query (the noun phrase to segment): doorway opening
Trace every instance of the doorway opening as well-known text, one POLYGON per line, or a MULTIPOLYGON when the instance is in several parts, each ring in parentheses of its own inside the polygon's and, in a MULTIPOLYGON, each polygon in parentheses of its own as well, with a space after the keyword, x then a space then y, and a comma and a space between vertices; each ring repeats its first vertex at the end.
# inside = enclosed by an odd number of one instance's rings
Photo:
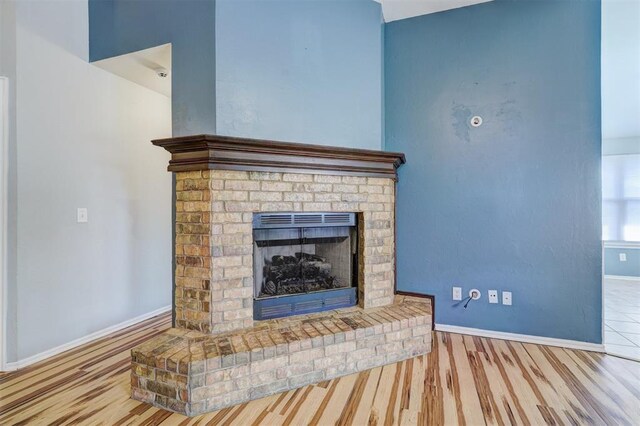
POLYGON ((640 3, 636 1, 607 1, 602 2, 602 187, 603 286, 603 339, 606 353, 627 358, 640 360, 640 120, 640 47, 640 3))
POLYGON ((7 235, 8 173, 8 126, 9 116, 8 111, 9 107, 8 100, 8 78, 0 76, 0 371, 5 371, 6 353, 6 315, 7 269, 6 255, 7 257, 7 235))

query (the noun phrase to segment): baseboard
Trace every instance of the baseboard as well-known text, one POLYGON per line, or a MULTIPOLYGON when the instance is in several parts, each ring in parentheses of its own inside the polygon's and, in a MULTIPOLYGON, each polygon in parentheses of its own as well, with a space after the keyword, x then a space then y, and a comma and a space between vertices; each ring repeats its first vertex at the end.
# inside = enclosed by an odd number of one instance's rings
MULTIPOLYGON (((606 349, 608 355, 614 356, 620 358, 638 362, 640 362, 640 356, 636 356, 632 355, 618 353, 614 350, 615 351, 609 351, 611 350, 607 349, 607 345, 605 345, 605 349, 606 349)), ((632 348, 630 347, 630 349, 634 349, 632 348)))
POLYGON ((640 281, 640 276, 628 276, 610 275, 605 275, 604 278, 607 279, 625 280, 636 281, 640 281))
POLYGON ((169 305, 125 321, 90 334, 72 341, 21 360, 14 362, 6 363, 4 367, 0 371, 15 371, 51 357, 84 344, 103 337, 153 317, 167 312, 171 310, 171 305, 169 305))
POLYGON ((640 249, 640 243, 638 242, 628 242, 620 241, 618 242, 604 242, 604 248, 607 249, 629 249, 633 250, 636 249, 640 249))
POLYGON ((496 339, 517 341, 520 342, 574 349, 596 352, 605 352, 604 345, 600 344, 562 339, 520 334, 480 329, 442 324, 436 324, 435 329, 437 331, 447 332, 459 334, 464 334, 496 339))

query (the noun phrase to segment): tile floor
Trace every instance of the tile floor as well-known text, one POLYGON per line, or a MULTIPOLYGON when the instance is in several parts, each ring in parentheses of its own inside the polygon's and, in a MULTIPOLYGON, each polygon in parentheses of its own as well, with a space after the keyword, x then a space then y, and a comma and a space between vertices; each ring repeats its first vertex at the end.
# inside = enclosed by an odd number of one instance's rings
POLYGON ((606 351, 610 354, 640 360, 640 280, 625 280, 604 278, 604 302, 605 306, 604 315, 605 326, 604 337, 606 351))

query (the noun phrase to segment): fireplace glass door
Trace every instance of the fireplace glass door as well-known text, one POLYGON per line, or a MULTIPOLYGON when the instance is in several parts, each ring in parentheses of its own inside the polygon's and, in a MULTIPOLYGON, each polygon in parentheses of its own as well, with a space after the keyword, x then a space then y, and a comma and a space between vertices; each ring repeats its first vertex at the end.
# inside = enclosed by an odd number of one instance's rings
MULTIPOLYGON (((358 251, 357 242, 357 232, 354 214, 274 214, 268 215, 273 225, 265 227, 257 227, 254 219, 254 302, 257 318, 269 318, 336 308, 336 304, 343 306, 355 304, 356 292, 358 251), (344 223, 339 222, 340 217, 344 223)), ((261 219, 266 215, 262 214, 257 221, 258 226, 262 224, 261 219)))

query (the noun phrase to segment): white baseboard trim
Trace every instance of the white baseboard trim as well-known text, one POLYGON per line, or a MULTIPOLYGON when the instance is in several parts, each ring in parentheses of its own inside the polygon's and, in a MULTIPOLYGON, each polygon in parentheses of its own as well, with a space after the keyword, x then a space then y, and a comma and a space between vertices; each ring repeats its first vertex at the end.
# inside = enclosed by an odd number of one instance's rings
POLYGON ((627 242, 622 241, 618 242, 604 242, 604 248, 607 249, 640 249, 640 243, 638 242, 627 242))
POLYGON ((610 275, 605 275, 604 278, 607 279, 625 280, 634 281, 640 281, 640 276, 628 276, 610 275))
POLYGON ((520 334, 480 329, 442 324, 435 324, 435 330, 439 331, 498 339, 516 341, 520 342, 574 349, 596 352, 600 352, 604 353, 605 349, 603 344, 599 344, 570 340, 520 334))
POLYGON ((6 363, 4 367, 0 371, 8 372, 17 370, 33 364, 84 344, 103 337, 153 317, 167 312, 171 310, 171 305, 169 305, 125 321, 90 334, 72 341, 21 360, 14 362, 6 363))

